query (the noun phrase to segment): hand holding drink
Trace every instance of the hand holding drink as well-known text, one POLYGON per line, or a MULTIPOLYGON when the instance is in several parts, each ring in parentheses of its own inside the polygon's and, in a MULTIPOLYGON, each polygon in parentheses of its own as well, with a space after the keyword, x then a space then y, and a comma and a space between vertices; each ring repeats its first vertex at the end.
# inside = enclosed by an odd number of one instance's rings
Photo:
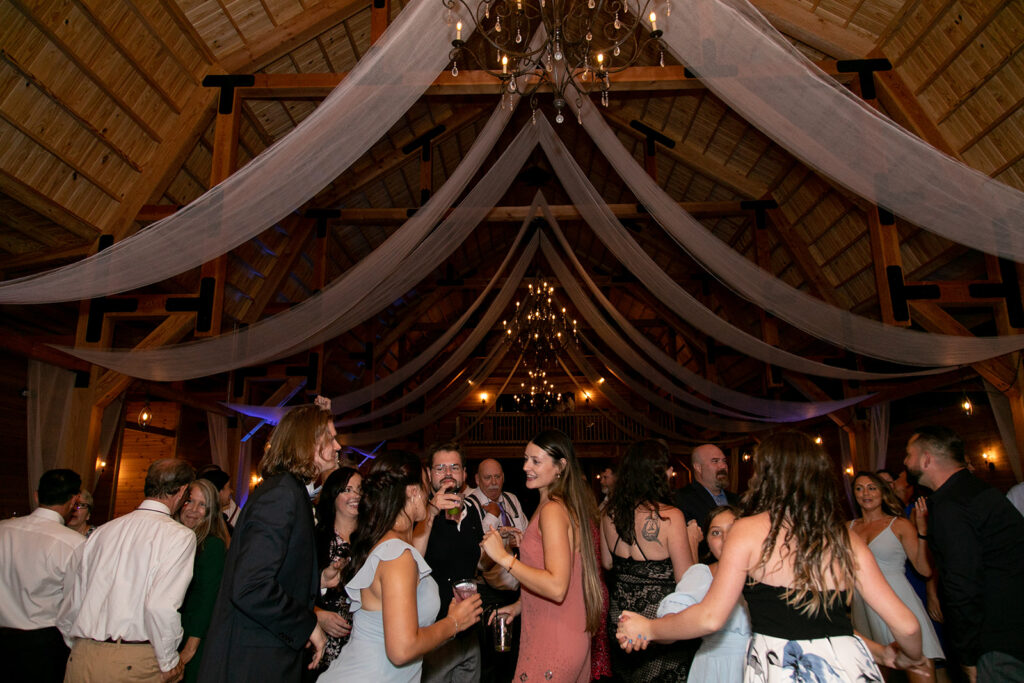
POLYGON ((453 583, 453 592, 457 602, 470 598, 478 592, 477 585, 473 579, 459 579, 453 583))

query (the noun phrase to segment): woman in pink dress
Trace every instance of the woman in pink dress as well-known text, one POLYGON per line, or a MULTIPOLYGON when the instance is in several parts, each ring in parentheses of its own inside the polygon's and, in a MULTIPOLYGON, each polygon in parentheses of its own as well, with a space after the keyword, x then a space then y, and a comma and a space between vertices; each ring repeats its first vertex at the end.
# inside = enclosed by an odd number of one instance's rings
POLYGON ((582 473, 570 439, 558 430, 546 430, 535 437, 525 448, 526 487, 539 490, 540 503, 522 539, 520 559, 509 553, 499 533, 492 531, 485 535, 482 545, 489 557, 518 579, 522 588, 521 601, 498 609, 495 614, 522 615, 522 638, 514 683, 553 681, 588 683, 590 676, 590 642, 601 621, 602 600, 596 553, 590 527, 596 516, 595 502, 582 473))

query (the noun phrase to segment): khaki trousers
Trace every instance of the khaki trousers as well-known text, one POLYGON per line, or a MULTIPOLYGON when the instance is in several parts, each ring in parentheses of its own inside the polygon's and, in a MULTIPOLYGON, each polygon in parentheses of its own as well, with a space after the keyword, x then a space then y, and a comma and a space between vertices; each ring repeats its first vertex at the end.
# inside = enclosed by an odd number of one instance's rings
POLYGON ((64 683, 107 683, 125 681, 135 681, 160 683, 162 676, 151 644, 130 644, 101 642, 89 639, 80 638, 75 641, 68 659, 64 683))

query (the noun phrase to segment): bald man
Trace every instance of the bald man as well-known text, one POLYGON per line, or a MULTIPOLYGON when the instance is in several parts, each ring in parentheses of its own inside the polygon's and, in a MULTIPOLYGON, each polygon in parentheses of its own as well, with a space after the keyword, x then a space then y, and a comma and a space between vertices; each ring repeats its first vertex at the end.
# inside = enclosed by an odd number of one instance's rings
MULTIPOLYGON (((737 505, 739 500, 737 495, 726 490, 729 478, 728 464, 726 456, 720 448, 712 444, 704 444, 695 448, 692 453, 692 465, 694 481, 676 492, 674 499, 675 506, 681 510, 688 522, 693 520, 702 526, 708 513, 717 506, 728 504, 737 505)), ((699 548, 699 553, 702 557, 707 550, 706 542, 702 541, 699 548)))
MULTIPOLYGON (((517 497, 513 494, 503 490, 504 474, 500 463, 492 458, 480 462, 475 477, 477 487, 468 494, 479 503, 484 533, 494 528, 515 529, 519 537, 525 531, 529 521, 517 497)), ((516 602, 519 598, 519 582, 499 565, 482 560, 480 566, 478 586, 485 611, 516 602)), ((497 653, 490 641, 490 629, 478 629, 481 640, 481 681, 493 681, 497 683, 509 683, 512 679, 518 655, 518 619, 511 624, 512 646, 509 652, 497 653)))

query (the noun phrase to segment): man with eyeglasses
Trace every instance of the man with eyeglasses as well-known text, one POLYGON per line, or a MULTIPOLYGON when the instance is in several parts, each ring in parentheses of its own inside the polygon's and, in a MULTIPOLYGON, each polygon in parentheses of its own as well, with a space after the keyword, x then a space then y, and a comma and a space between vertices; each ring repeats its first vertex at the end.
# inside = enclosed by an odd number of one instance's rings
POLYGON ((63 681, 69 650, 55 624, 58 611, 63 599, 65 574, 72 569, 74 550, 85 541, 85 537, 64 526, 79 500, 82 480, 76 472, 65 468, 46 471, 40 479, 36 493, 37 508, 29 515, 0 521, 0 655, 6 680, 63 681))
MULTIPOLYGON (((432 576, 437 583, 441 600, 441 609, 437 618, 445 618, 453 596, 453 583, 463 579, 474 580, 481 555, 480 543, 483 536, 481 516, 473 498, 465 496, 466 469, 464 455, 458 443, 449 442, 432 446, 426 451, 431 486, 433 493, 426 519, 417 526, 414 543, 432 569, 432 576)), ((469 628, 424 657, 422 683, 477 683, 480 679, 480 649, 475 628, 469 628)))

